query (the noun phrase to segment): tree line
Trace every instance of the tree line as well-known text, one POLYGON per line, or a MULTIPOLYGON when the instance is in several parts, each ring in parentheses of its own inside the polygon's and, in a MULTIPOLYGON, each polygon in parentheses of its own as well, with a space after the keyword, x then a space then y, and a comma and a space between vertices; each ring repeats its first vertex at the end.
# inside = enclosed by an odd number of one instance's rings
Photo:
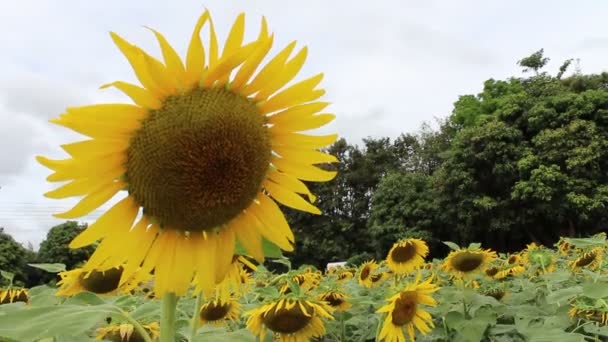
MULTIPOLYGON (((566 60, 554 75, 544 70, 549 59, 540 50, 518 62, 528 75, 500 80, 490 79, 484 82, 481 93, 459 96, 450 115, 437 121, 435 125, 424 124, 418 132, 401 134, 397 139, 368 137, 359 145, 340 139, 326 150, 339 158, 339 163, 323 166, 339 172, 335 180, 325 183, 308 183, 317 198, 315 203, 322 211, 322 215, 312 215, 283 208, 296 236, 296 251, 287 255, 294 265, 310 264, 323 268, 327 262, 348 260, 355 263, 371 258, 383 258, 394 241, 404 237, 422 237, 430 243, 432 255, 440 257, 447 251, 441 241, 452 241, 462 245, 477 242, 501 252, 519 250, 531 242, 550 246, 561 236, 585 236, 608 230, 608 148, 608 73, 583 74, 577 69, 566 78, 565 74, 574 60, 566 60)), ((52 228, 37 254, 22 247, 4 233, 0 233, 0 269, 11 271, 10 265, 27 262, 64 263, 69 267, 83 261, 91 253, 90 249, 70 251, 66 245, 83 227, 74 221, 52 228)), ((19 279, 30 282, 43 281, 45 276, 23 267, 19 279)))

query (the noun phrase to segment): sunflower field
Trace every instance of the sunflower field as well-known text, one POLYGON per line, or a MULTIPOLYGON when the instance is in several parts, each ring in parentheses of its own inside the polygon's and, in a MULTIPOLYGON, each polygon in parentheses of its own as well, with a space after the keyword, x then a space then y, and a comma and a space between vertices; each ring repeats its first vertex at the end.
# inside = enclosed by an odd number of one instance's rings
MULTIPOLYGON (((474 243, 464 248, 446 241, 452 252, 444 259, 425 260, 429 249, 422 239, 404 239, 394 244, 385 260, 320 270, 307 266, 291 270, 289 260, 281 257, 272 259, 290 269, 284 273, 272 272, 242 256, 235 256, 225 279, 211 292, 201 291, 194 282, 177 306, 175 325, 175 341, 470 341, 603 341, 608 339, 608 278, 603 257, 607 246, 606 236, 601 234, 585 239, 563 238, 553 249, 532 244, 518 253, 499 255, 474 243)), ((0 293, 0 340, 5 341, 156 341, 160 330, 161 301, 156 298, 151 274, 135 274, 128 282, 118 283, 124 268, 118 267, 102 272, 78 269, 58 272, 57 288, 46 285, 28 289, 5 287, 0 293)), ((60 271, 62 264, 33 265, 53 272, 60 271)), ((4 271, 3 276, 9 280, 11 275, 4 271)))

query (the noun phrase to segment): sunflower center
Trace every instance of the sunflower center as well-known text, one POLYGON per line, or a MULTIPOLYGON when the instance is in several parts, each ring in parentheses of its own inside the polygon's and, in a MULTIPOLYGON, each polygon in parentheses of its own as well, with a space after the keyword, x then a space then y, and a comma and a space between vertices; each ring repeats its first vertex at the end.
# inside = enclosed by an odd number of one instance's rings
POLYGON ((517 262, 518 262, 519 258, 517 257, 519 256, 514 255, 510 256, 508 260, 508 264, 513 264, 517 262))
POLYGON ((371 267, 369 266, 365 266, 361 271, 360 277, 362 280, 366 280, 370 275, 371 271, 371 267))
POLYGON ((303 312, 298 303, 290 309, 283 307, 281 309, 275 310, 274 308, 265 313, 263 317, 263 322, 268 328, 274 332, 288 334, 295 333, 306 327, 312 319, 314 309, 311 306, 304 302, 300 302, 308 314, 307 315, 303 312))
POLYGON ((371 276, 371 281, 375 283, 376 282, 382 279, 383 275, 382 273, 377 273, 379 274, 375 274, 371 276))
POLYGON ((404 244, 396 246, 391 253, 391 258, 394 262, 399 263, 403 263, 411 260, 417 253, 416 248, 414 244, 409 242, 404 244))
POLYGON ((588 265, 592 263, 595 259, 596 256, 594 252, 590 252, 585 254, 580 258, 576 261, 575 265, 579 267, 583 267, 588 265))
POLYGON ((216 302, 214 301, 203 307, 200 312, 200 318, 206 321, 215 321, 220 320, 225 318, 230 310, 232 304, 228 303, 216 302))
POLYGON ((401 293, 399 298, 396 299, 394 308, 392 312, 392 323, 397 326, 402 326, 411 322, 415 316, 417 307, 417 294, 413 291, 407 291, 401 293))
POLYGON ((491 277, 495 276, 499 271, 500 270, 496 267, 493 267, 489 268, 485 271, 486 275, 487 275, 491 277))
POLYGON ((82 273, 80 277, 80 283, 83 288, 88 291, 98 294, 103 294, 108 293, 118 288, 119 283, 123 270, 123 267, 114 268, 104 271, 91 271, 87 277, 86 273, 82 273))
POLYGON ((331 292, 323 296, 323 300, 329 303, 329 305, 333 307, 337 307, 344 303, 344 298, 339 294, 331 292))
POLYGON ((453 267, 457 270, 461 272, 470 272, 476 269, 482 264, 483 260, 483 255, 477 253, 473 253, 468 251, 464 251, 454 256, 452 263, 453 267))
POLYGON ((258 193, 269 166, 271 154, 270 141, 264 119, 252 101, 222 88, 214 89, 203 89, 197 88, 185 94, 168 97, 160 109, 150 111, 149 116, 142 122, 142 126, 131 139, 128 151, 127 172, 130 193, 144 209, 146 214, 157 219, 164 227, 186 231, 201 231, 210 230, 231 220, 250 204, 258 193))

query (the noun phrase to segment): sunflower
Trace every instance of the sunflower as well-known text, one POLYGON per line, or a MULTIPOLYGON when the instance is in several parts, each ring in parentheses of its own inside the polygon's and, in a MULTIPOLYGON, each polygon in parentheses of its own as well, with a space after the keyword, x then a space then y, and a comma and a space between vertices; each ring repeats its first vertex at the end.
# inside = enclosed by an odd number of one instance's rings
POLYGON ((358 280, 359 284, 366 287, 371 287, 373 284, 371 278, 372 275, 379 266, 373 259, 362 264, 359 271, 358 280))
POLYGON ((508 257, 506 261, 506 262, 508 265, 512 265, 521 264, 522 262, 522 257, 518 254, 513 254, 508 257))
POLYGON ((340 291, 329 291, 323 293, 319 295, 319 299, 326 302, 330 306, 336 311, 344 311, 353 306, 347 302, 348 297, 340 291))
POLYGON ((426 335, 434 326, 431 315, 418 305, 437 306, 437 301, 430 295, 440 288, 433 284, 431 278, 421 283, 419 273, 413 283, 409 283, 399 292, 388 299, 388 303, 376 312, 387 313, 379 335, 377 340, 394 341, 405 341, 404 328, 411 341, 415 341, 415 329, 426 335))
POLYGON ((266 331, 269 330, 273 333, 275 339, 281 342, 305 342, 325 335, 325 328, 323 319, 334 319, 330 313, 332 308, 322 301, 318 302, 300 299, 279 299, 248 312, 247 328, 255 334, 259 336, 261 341, 265 341, 266 331))
POLYGON ((496 257, 496 253, 490 250, 476 249, 459 249, 461 250, 452 251, 445 259, 443 265, 444 270, 458 277, 463 277, 485 269, 487 265, 493 261, 496 257))
POLYGON ((337 273, 337 282, 343 282, 348 281, 348 280, 353 278, 355 272, 349 270, 345 270, 347 271, 344 271, 337 273))
POLYGON ((570 267, 574 270, 578 270, 584 268, 593 269, 597 269, 602 263, 604 249, 600 247, 596 247, 586 252, 582 252, 579 257, 570 263, 570 267))
MULTIPOLYGON (((509 266, 500 270, 497 271, 493 278, 496 279, 503 279, 520 275, 526 270, 523 266, 516 265, 514 266, 509 266)), ((487 275, 487 271, 486 269, 486 273, 487 275)))
POLYGON ((419 239, 411 238, 407 239, 401 240, 394 244, 388 253, 386 259, 387 266, 395 273, 401 275, 412 271, 424 264, 424 258, 429 254, 429 249, 425 241, 419 239))
POLYGON ((574 248, 574 246, 562 237, 556 244, 559 252, 564 256, 568 256, 574 248))
POLYGON ((496 299, 498 301, 502 300, 506 295, 507 293, 504 289, 498 288, 491 288, 482 293, 486 296, 492 297, 496 299))
MULTIPOLYGON (((319 285, 321 275, 315 272, 311 272, 305 271, 304 273, 298 274, 292 277, 291 281, 299 286, 303 291, 309 291, 315 288, 319 285)), ((287 294, 291 292, 290 284, 287 282, 281 287, 280 292, 282 294, 287 294)))
MULTIPOLYGON (((251 278, 247 271, 245 270, 245 266, 250 269, 256 270, 256 266, 249 262, 244 256, 234 255, 230 267, 223 280, 219 281, 215 288, 217 296, 224 300, 228 300, 233 295, 239 296, 244 293, 244 291, 251 282, 248 278, 251 278)), ((199 282, 197 281, 197 277, 195 277, 194 284, 196 288, 195 291, 197 293, 201 291, 206 292, 208 296, 210 293, 198 287, 199 282)))
POLYGON ((491 266, 485 269, 485 275, 490 278, 492 279, 496 277, 496 276, 500 271, 500 269, 496 266, 491 266))
POLYGON ((199 315, 199 324, 202 325, 209 323, 216 326, 221 326, 225 325, 227 321, 234 321, 238 319, 240 314, 240 306, 237 299, 234 297, 230 297, 229 299, 225 300, 217 298, 207 302, 200 308, 199 315))
POLYGON ((336 141, 337 135, 312 136, 300 133, 320 127, 334 119, 334 114, 320 113, 329 103, 317 101, 326 91, 317 88, 324 75, 320 74, 287 86, 300 70, 307 56, 306 46, 291 57, 297 43, 292 42, 256 72, 272 45, 274 36, 268 32, 264 19, 257 39, 243 44, 245 16, 241 13, 235 21, 221 52, 210 14, 206 11, 199 19, 194 29, 184 62, 161 34, 151 29, 161 47, 163 62, 112 32, 111 37, 131 65, 142 86, 119 81, 106 85, 115 87, 130 97, 135 104, 103 104, 72 108, 50 122, 66 127, 92 138, 61 146, 71 157, 61 160, 53 160, 40 156, 36 159, 54 172, 46 179, 52 182, 71 181, 44 195, 50 198, 84 196, 72 209, 54 216, 64 219, 82 217, 104 204, 123 189, 126 195, 72 241, 70 247, 77 248, 101 241, 86 269, 124 265, 123 282, 141 265, 146 273, 155 268, 155 291, 159 297, 168 292, 184 295, 195 273, 202 288, 209 289, 228 272, 237 241, 258 261, 264 261, 262 239, 267 239, 284 250, 293 251, 294 236, 278 204, 320 215, 320 210, 311 204, 316 198, 302 181, 330 181, 337 172, 320 169, 316 164, 337 162, 335 157, 317 150, 336 141), (210 33, 208 49, 203 48, 200 32, 208 24, 210 33))
POLYGON ((120 279, 124 272, 124 268, 120 266, 102 270, 88 270, 79 268, 59 273, 61 279, 57 284, 59 287, 57 291, 57 296, 72 296, 78 293, 86 291, 95 293, 99 295, 113 295, 117 293, 128 293, 139 288, 139 285, 149 280, 152 275, 138 271, 135 273, 124 283, 120 285, 120 279))
POLYGON ((554 253, 550 250, 542 246, 537 246, 533 248, 529 248, 524 252, 523 257, 523 264, 528 264, 532 265, 536 267, 536 274, 540 274, 553 272, 555 268, 556 260, 554 253))
MULTIPOLYGON (((112 325, 97 329, 96 334, 96 340, 103 340, 115 342, 139 342, 144 340, 138 331, 134 329, 133 325, 125 323, 126 324, 112 325)), ((151 338, 152 340, 156 340, 159 336, 160 330, 159 324, 155 322, 151 323, 152 324, 143 325, 143 327, 151 338)))
POLYGON ((0 288, 0 305, 18 302, 29 303, 29 294, 27 289, 23 288, 11 288, 4 290, 0 288))
POLYGON ((370 277, 371 286, 376 286, 382 283, 382 282, 390 277, 390 274, 386 272, 380 272, 376 273, 373 273, 370 277))

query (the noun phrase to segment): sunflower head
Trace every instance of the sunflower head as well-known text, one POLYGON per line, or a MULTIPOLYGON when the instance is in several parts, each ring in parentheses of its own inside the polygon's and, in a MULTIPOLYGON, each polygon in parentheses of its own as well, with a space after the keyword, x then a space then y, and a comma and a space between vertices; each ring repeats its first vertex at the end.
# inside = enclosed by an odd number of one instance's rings
POLYGON ((183 296, 195 274, 200 288, 210 291, 226 277, 238 241, 247 253, 260 262, 264 259, 263 238, 287 251, 293 250, 294 236, 277 203, 299 210, 317 214, 321 213, 312 203, 316 199, 303 181, 320 182, 332 180, 336 172, 320 168, 319 164, 336 163, 336 158, 318 150, 336 141, 337 135, 314 136, 302 133, 320 127, 335 119, 333 114, 322 112, 329 103, 317 101, 325 92, 317 87, 324 76, 320 74, 291 83, 302 68, 307 55, 307 48, 295 50, 295 42, 282 49, 262 67, 275 40, 263 19, 259 36, 248 43, 244 41, 245 14, 238 15, 221 49, 209 12, 205 12, 197 22, 183 61, 161 33, 151 30, 159 42, 163 59, 157 59, 113 32, 111 38, 131 65, 142 86, 119 81, 104 86, 117 88, 133 100, 133 104, 103 104, 72 108, 51 122, 68 128, 91 138, 61 146, 71 156, 61 161, 38 156, 39 162, 53 171, 48 180, 54 182, 70 181, 45 195, 50 198, 85 197, 70 210, 55 216, 62 218, 76 218, 86 215, 114 197, 120 190, 127 190, 122 199, 72 241, 71 247, 77 248, 101 241, 85 269, 107 269, 115 265, 123 265, 128 276, 141 266, 147 272, 155 270, 155 292, 159 297, 168 292, 183 296), (200 34, 205 25, 209 27, 209 44, 205 47, 200 34))
POLYGON ((61 272, 59 275, 61 279, 57 284, 60 288, 56 291, 58 296, 71 296, 84 291, 92 292, 101 295, 113 295, 117 293, 128 293, 138 288, 140 284, 150 279, 150 274, 137 272, 125 281, 121 282, 124 270, 122 266, 101 270, 87 270, 82 268, 78 268, 73 270, 61 272))
POLYGON ((506 293, 505 289, 497 288, 491 288, 487 290, 483 293, 483 294, 487 296, 495 298, 498 301, 502 300, 505 297, 506 293))
POLYGON ((578 257, 574 260, 570 262, 570 267, 574 270, 578 270, 584 268, 593 269, 597 269, 601 265, 603 257, 604 249, 601 247, 597 247, 590 250, 584 251, 580 253, 578 257))
POLYGON ((217 298, 207 302, 199 309, 199 322, 201 326, 208 323, 218 326, 223 326, 229 321, 234 321, 238 319, 240 314, 240 306, 237 299, 232 297, 227 300, 224 300, 217 298))
POLYGON ((328 319, 334 319, 330 313, 333 309, 322 301, 317 302, 301 299, 281 299, 252 310, 246 314, 250 316, 247 322, 247 328, 263 340, 268 329, 278 339, 283 340, 305 341, 315 338, 321 337, 325 335, 325 328, 323 320, 328 319))
POLYGON ((359 269, 358 278, 358 282, 363 286, 367 287, 371 287, 373 284, 371 277, 379 267, 379 266, 373 259, 362 264, 359 269))
POLYGON ((348 298, 343 292, 337 291, 328 291, 330 292, 325 292, 319 295, 319 299, 325 302, 336 311, 344 311, 351 307, 350 303, 347 302, 348 298))
MULTIPOLYGON (((124 323, 126 324, 115 325, 111 325, 97 329, 96 334, 96 340, 102 340, 116 342, 143 342, 144 338, 139 333, 132 324, 124 323)), ((155 340, 160 336, 160 327, 158 323, 154 322, 150 324, 143 325, 143 327, 151 338, 155 340)))
POLYGON ((489 263, 491 263, 496 257, 496 253, 490 250, 476 249, 462 249, 453 251, 445 258, 443 265, 443 269, 458 277, 468 276, 469 275, 485 269, 489 263))
MULTIPOLYGON (((520 275, 526 270, 523 266, 516 265, 512 265, 514 266, 508 266, 501 269, 497 271, 493 278, 496 279, 503 279, 520 275)), ((487 271, 486 269, 486 275, 487 273, 488 269, 487 271)))
POLYGON ((0 288, 0 305, 18 302, 29 303, 29 293, 27 289, 23 288, 10 288, 4 290, 0 288))
POLYGON ((571 308, 568 312, 571 319, 581 319, 598 323, 601 325, 608 325, 608 310, 604 307, 598 307, 578 302, 572 304, 571 308))
POLYGON ((401 240, 394 244, 388 253, 386 259, 387 266, 396 274, 404 274, 412 271, 424 264, 424 258, 429 254, 429 249, 425 241, 419 239, 411 238, 407 239, 401 240))
POLYGON ((355 272, 349 270, 345 270, 338 273, 337 274, 337 281, 340 282, 345 282, 353 278, 355 272))
POLYGON ((439 289, 436 285, 432 284, 432 279, 430 278, 420 283, 420 274, 418 274, 414 282, 408 284, 399 292, 388 299, 388 303, 376 312, 387 313, 379 335, 379 340, 396 341, 405 341, 404 329, 412 341, 415 341, 415 329, 426 335, 434 326, 431 315, 423 309, 421 305, 436 306, 438 302, 430 295, 439 289))

